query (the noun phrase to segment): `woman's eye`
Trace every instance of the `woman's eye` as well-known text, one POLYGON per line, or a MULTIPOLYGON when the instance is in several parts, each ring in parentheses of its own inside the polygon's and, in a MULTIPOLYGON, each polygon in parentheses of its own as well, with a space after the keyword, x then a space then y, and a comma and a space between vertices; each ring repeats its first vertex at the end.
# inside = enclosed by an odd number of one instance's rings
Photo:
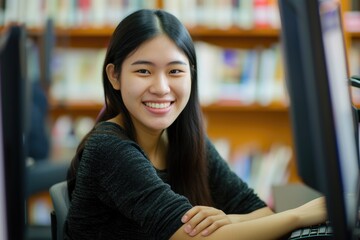
POLYGON ((137 70, 138 73, 143 74, 149 74, 151 73, 147 70, 145 69, 144 69, 137 70))
POLYGON ((170 73, 171 74, 177 74, 182 72, 182 71, 178 69, 173 69, 175 70, 171 70, 170 73))

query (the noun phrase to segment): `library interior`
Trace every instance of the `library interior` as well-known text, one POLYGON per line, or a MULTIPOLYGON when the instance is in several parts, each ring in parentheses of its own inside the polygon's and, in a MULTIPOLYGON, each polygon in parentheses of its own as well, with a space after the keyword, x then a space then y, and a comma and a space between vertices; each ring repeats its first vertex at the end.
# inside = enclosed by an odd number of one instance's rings
MULTIPOLYGON (((198 85, 201 108, 205 118, 206 132, 220 154, 234 172, 250 186, 269 207, 279 212, 299 205, 328 192, 309 180, 308 175, 317 173, 299 166, 298 156, 312 157, 296 152, 305 149, 297 146, 295 134, 301 135, 294 125, 303 124, 292 121, 295 115, 291 106, 307 100, 302 96, 296 99, 291 95, 299 94, 294 86, 287 86, 286 78, 294 74, 294 62, 285 62, 286 57, 291 59, 295 54, 286 54, 292 40, 288 32, 292 26, 282 26, 286 16, 286 0, 214 0, 210 1, 188 0, 41 0, 0 0, 0 100, 0 134, 3 138, 0 148, 0 178, 0 239, 8 240, 17 239, 40 240, 56 239, 52 230, 54 205, 49 191, 50 187, 65 180, 68 169, 79 143, 93 126, 104 105, 101 76, 107 46, 116 25, 127 15, 139 9, 162 9, 176 16, 187 28, 194 42, 198 64, 198 85), (23 150, 9 148, 6 144, 16 145, 16 138, 6 143, 6 134, 20 136, 25 139, 23 150), (15 37, 23 47, 22 52, 12 52, 11 36, 15 37), (21 87, 15 81, 4 83, 9 71, 17 72, 21 87), (6 163, 7 152, 23 160, 16 163, 6 163), (8 123, 5 114, 17 116, 23 121, 8 123), (18 227, 10 225, 20 219, 24 231, 17 231, 18 227), (10 61, 18 61, 25 69, 13 66, 10 61), (15 99, 3 99, 14 95, 20 95, 20 103, 15 99), (13 54, 19 54, 19 59, 10 59, 13 54), (13 128, 23 131, 16 132, 6 133, 13 128), (9 192, 15 196, 11 198, 3 195, 9 192), (22 111, 15 113, 14 108, 22 111)), ((356 76, 360 76, 360 0, 320 0, 315 2, 335 2, 339 4, 346 68, 344 77, 355 76, 349 88, 352 106, 360 108, 360 84, 356 84, 356 76)), ((358 143, 358 124, 353 128, 357 145, 358 143)), ((335 46, 340 52, 335 53, 335 59, 342 55, 341 46, 335 46)), ((334 230, 346 232, 344 225, 334 230)), ((359 123, 356 118, 350 121, 359 123)))

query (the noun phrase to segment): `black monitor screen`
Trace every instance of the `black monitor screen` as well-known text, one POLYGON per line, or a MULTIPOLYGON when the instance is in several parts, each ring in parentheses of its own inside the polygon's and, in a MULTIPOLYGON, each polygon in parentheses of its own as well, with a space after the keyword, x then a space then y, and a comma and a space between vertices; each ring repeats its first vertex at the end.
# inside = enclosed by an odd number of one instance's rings
POLYGON ((0 39, 0 115, 0 141, 1 145, 0 150, 0 189, 2 192, 0 194, 0 224, 3 229, 0 230, 1 239, 23 239, 25 228, 25 208, 24 185, 25 161, 23 134, 24 124, 24 100, 25 60, 24 56, 25 52, 25 29, 20 26, 12 26, 3 30, 0 39))
POLYGON ((358 164, 356 143, 354 140, 354 125, 352 121, 352 114, 351 99, 349 89, 347 74, 347 70, 345 48, 341 23, 341 15, 339 15, 338 6, 331 1, 323 1, 320 5, 320 17, 325 55, 329 86, 335 129, 337 140, 337 145, 339 157, 339 164, 341 177, 343 185, 343 192, 348 220, 349 223, 354 223, 354 219, 356 218, 358 181, 358 164))
POLYGON ((333 224, 336 239, 351 239, 357 215, 358 182, 359 170, 357 144, 355 136, 356 131, 350 95, 350 87, 348 83, 347 63, 341 16, 341 10, 338 1, 328 0, 321 1, 309 0, 279 0, 282 29, 282 43, 285 61, 286 82, 290 100, 290 109, 298 171, 300 176, 307 185, 321 192, 325 195, 330 220, 333 224))

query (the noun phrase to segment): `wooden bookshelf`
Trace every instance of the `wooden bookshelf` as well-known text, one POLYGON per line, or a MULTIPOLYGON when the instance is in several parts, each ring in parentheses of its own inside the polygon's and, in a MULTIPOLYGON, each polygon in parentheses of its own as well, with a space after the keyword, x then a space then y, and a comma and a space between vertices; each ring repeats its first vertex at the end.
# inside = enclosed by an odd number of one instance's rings
POLYGON ((268 47, 273 44, 279 42, 279 29, 253 29, 247 30, 241 29, 237 27, 232 27, 226 30, 222 29, 213 29, 205 27, 195 27, 193 28, 189 28, 189 31, 194 41, 204 41, 208 43, 224 47, 247 48, 253 48, 259 46, 268 47))
MULTIPOLYGON (((223 47, 250 48, 258 46, 262 46, 267 47, 279 41, 279 29, 254 29, 246 30, 236 27, 232 27, 228 29, 215 29, 202 26, 189 28, 188 29, 194 41, 202 41, 223 47)), ((56 45, 59 47, 92 48, 105 48, 107 45, 113 32, 115 27, 106 26, 99 28, 94 27, 88 28, 56 28, 56 45)), ((29 34, 34 37, 40 37, 42 34, 42 28, 29 28, 29 34)))
MULTIPOLYGON (((244 105, 240 103, 221 102, 205 106, 201 106, 204 113, 219 113, 217 112, 232 113, 240 112, 247 113, 259 112, 270 113, 288 113, 288 106, 279 103, 275 103, 267 106, 262 106, 258 104, 244 105)), ((97 115, 103 106, 103 104, 97 102, 69 101, 62 101, 50 100, 50 112, 55 118, 62 115, 67 114, 75 117, 78 115, 82 115, 97 116, 97 115)))
MULTIPOLYGON (((258 104, 244 105, 239 103, 219 102, 219 103, 203 106, 202 105, 202 109, 204 113, 214 113, 218 112, 231 113, 241 112, 246 113, 260 112, 269 113, 275 112, 282 113, 288 113, 288 108, 285 104, 276 103, 266 106, 262 106, 258 104)), ((97 115, 103 106, 103 104, 97 102, 69 101, 61 101, 51 100, 50 103, 50 112, 55 118, 64 114, 68 114, 75 117, 78 115, 82 115, 97 116, 97 115)))
POLYGON ((360 41, 360 30, 359 28, 359 32, 355 32, 347 33, 347 35, 351 40, 352 41, 360 41))
POLYGON ((81 116, 87 116, 95 118, 97 117, 100 111, 103 106, 101 103, 95 102, 88 102, 70 101, 62 102, 51 100, 49 106, 50 114, 50 118, 51 122, 53 122, 58 118, 61 116, 65 115, 69 115, 70 117, 75 118, 81 116))

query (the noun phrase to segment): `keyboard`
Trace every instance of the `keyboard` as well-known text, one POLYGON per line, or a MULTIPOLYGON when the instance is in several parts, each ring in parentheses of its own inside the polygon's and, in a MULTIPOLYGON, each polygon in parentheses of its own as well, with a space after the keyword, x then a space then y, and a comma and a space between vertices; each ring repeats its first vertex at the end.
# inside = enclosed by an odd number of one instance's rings
POLYGON ((333 231, 331 226, 329 222, 327 222, 322 224, 301 228, 293 231, 289 237, 288 240, 300 240, 304 239, 315 240, 327 240, 329 239, 334 240, 333 231))

